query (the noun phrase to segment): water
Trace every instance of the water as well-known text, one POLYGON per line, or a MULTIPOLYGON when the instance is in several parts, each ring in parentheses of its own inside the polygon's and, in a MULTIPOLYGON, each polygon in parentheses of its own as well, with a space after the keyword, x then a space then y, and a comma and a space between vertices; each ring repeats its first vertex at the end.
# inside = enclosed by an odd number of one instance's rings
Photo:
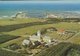
POLYGON ((70 12, 68 11, 72 12, 76 12, 80 13, 77 11, 80 11, 80 3, 70 3, 72 4, 68 3, 61 3, 63 4, 59 3, 17 3, 19 4, 15 3, 0 3, 0 17, 5 16, 9 16, 14 15, 18 12, 23 11, 21 12, 26 12, 27 14, 28 15, 33 17, 38 16, 39 17, 43 16, 47 13, 54 12, 54 13, 61 12, 59 13, 66 11, 70 12))

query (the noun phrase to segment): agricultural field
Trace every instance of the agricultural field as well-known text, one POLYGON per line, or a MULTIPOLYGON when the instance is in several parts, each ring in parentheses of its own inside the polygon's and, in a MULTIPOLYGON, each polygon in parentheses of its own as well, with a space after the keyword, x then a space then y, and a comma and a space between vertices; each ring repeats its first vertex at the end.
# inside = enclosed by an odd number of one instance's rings
POLYGON ((5 35, 0 35, 0 41, 1 39, 0 44, 8 41, 14 39, 19 38, 19 36, 15 36, 5 35))
POLYGON ((55 46, 51 46, 50 48, 43 50, 41 50, 43 51, 35 55, 36 56, 80 56, 80 47, 79 49, 80 45, 77 45, 69 43, 59 43, 59 44, 55 46))
POLYGON ((11 51, 2 49, 0 49, 0 56, 25 56, 23 55, 22 54, 11 51))
MULTIPOLYGON (((53 27, 59 30, 60 29, 68 30, 72 32, 76 32, 75 33, 61 34, 63 35, 58 34, 58 31, 48 32, 47 32, 42 35, 47 35, 56 40, 63 42, 68 42, 76 44, 80 44, 80 37, 79 39, 80 35, 80 24, 79 24, 76 22, 57 22, 59 23, 50 22, 45 19, 29 18, 31 19, 17 19, 13 20, 9 19, 0 19, 0 46, 1 50, 0 48, 0 53, 5 52, 5 54, 1 56, 3 56, 6 55, 6 52, 10 53, 9 52, 11 51, 6 50, 8 51, 1 49, 11 45, 12 44, 16 43, 17 44, 21 47, 23 48, 22 45, 22 41, 28 37, 29 36, 34 34, 39 30, 45 29, 51 27, 53 27), (1 51, 2 50, 4 51, 1 51)), ((52 49, 54 50, 49 49, 47 50, 51 50, 50 53, 49 53, 46 51, 44 49, 45 53, 44 53, 43 51, 43 55, 39 54, 35 55, 38 56, 44 56, 45 54, 46 53, 48 53, 48 55, 47 56, 51 55, 52 56, 52 54, 56 54, 54 55, 58 54, 54 52, 55 53, 50 54, 52 51, 56 51, 57 53, 57 50, 59 54, 57 55, 58 56, 63 54, 61 53, 59 53, 59 51, 62 50, 62 52, 66 51, 70 45, 64 44, 60 44, 58 45, 59 47, 60 48, 54 47, 56 50, 52 49), (64 47, 64 50, 61 49, 64 47), (67 45, 66 46, 66 47, 63 46, 67 45)), ((13 56, 20 56, 19 52, 18 54, 13 54, 13 56)), ((71 49, 70 51, 74 51, 71 53, 75 52, 79 52, 77 51, 73 49, 74 50, 71 49)), ((66 55, 68 56, 72 55, 70 54, 66 55)), ((10 52, 12 53, 14 53, 14 52, 10 52)), ((10 54, 8 55, 9 56, 10 56, 10 54)), ((51 48, 53 48, 52 46, 51 48)), ((16 51, 18 51, 17 49, 16 51)))

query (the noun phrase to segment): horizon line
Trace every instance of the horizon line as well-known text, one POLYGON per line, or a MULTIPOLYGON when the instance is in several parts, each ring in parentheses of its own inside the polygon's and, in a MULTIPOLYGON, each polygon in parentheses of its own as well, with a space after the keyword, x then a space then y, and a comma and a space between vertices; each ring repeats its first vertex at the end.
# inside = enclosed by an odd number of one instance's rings
POLYGON ((80 1, 0 1, 0 3, 80 3, 80 1))

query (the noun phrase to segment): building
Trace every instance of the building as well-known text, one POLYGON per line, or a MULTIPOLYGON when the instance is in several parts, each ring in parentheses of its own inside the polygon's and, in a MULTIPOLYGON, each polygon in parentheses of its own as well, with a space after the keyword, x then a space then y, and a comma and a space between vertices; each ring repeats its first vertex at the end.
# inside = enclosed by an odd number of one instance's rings
POLYGON ((53 39, 50 37, 46 35, 41 35, 41 32, 42 31, 38 30, 36 35, 29 36, 29 39, 27 39, 23 40, 22 45, 25 46, 33 47, 36 46, 36 47, 41 45, 44 46, 49 46, 54 44, 55 46, 58 42, 58 41, 54 39, 53 39))
POLYGON ((40 40, 41 34, 42 33, 38 30, 36 35, 29 36, 30 38, 30 40, 35 41, 42 41, 40 40))
POLYGON ((26 13, 22 12, 18 12, 15 16, 15 18, 27 18, 26 15, 26 13))
POLYGON ((60 29, 56 32, 59 34, 65 34, 65 30, 64 29, 60 29))
POLYGON ((58 30, 54 27, 50 27, 45 29, 49 32, 57 31, 58 30))
POLYGON ((49 14, 45 17, 48 18, 57 18, 59 17, 53 14, 49 14))
POLYGON ((41 37, 41 33, 39 29, 37 32, 37 36, 40 38, 41 37))
POLYGON ((42 35, 40 30, 38 30, 36 35, 34 35, 30 36, 30 40, 34 42, 34 41, 45 42, 49 42, 49 40, 51 40, 49 36, 45 35, 42 35))
POLYGON ((22 45, 29 45, 30 41, 28 39, 24 39, 22 43, 22 45))

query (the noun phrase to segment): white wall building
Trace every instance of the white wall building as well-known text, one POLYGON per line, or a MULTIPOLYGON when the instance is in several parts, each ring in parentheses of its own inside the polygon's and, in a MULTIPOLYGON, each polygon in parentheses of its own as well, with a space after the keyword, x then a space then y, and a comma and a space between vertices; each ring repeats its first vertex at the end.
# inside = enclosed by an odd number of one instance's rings
POLYGON ((53 14, 49 14, 45 17, 48 18, 57 18, 59 17, 53 14))
POLYGON ((23 39, 22 45, 29 45, 30 41, 26 39, 24 41, 23 39))
POLYGON ((15 17, 16 18, 28 18, 26 15, 26 13, 22 12, 18 12, 15 17))
POLYGON ((40 40, 41 34, 40 30, 38 30, 37 33, 37 35, 28 36, 30 37, 30 40, 37 41, 42 41, 40 40))

